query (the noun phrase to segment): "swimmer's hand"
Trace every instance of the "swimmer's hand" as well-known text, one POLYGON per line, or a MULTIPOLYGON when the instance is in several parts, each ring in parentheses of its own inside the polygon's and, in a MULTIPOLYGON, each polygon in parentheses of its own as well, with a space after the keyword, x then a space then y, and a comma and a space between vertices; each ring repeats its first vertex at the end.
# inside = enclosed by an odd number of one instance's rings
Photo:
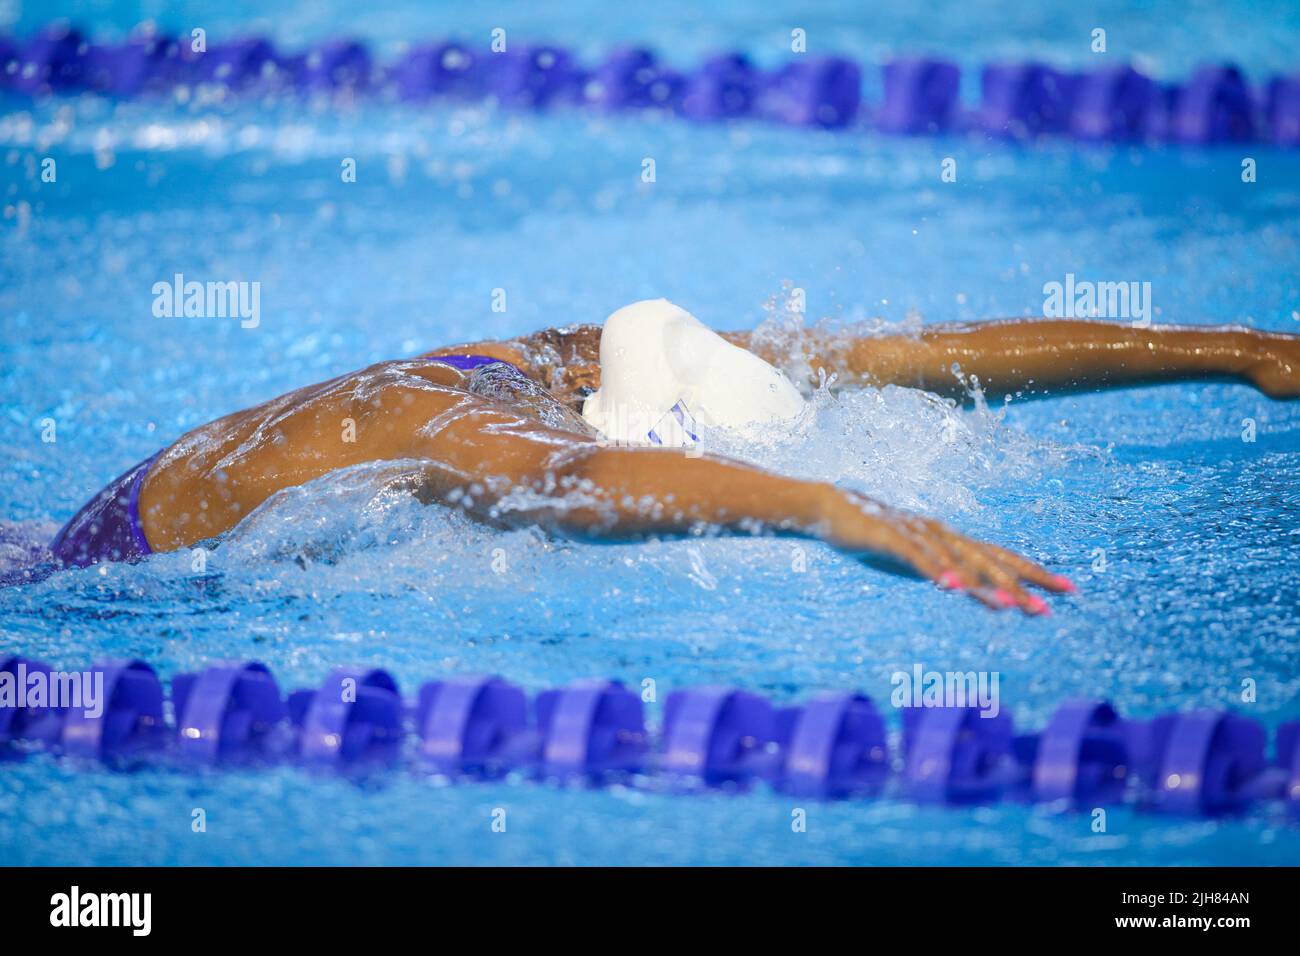
POLYGON ((938 521, 888 507, 858 494, 837 489, 828 508, 828 528, 821 536, 840 549, 872 559, 897 562, 944 588, 963 590, 993 609, 1019 608, 1027 614, 1042 615, 1051 613, 1045 601, 1025 589, 1032 584, 1052 592, 1067 593, 1077 590, 1071 582, 1006 549, 963 536, 938 521))

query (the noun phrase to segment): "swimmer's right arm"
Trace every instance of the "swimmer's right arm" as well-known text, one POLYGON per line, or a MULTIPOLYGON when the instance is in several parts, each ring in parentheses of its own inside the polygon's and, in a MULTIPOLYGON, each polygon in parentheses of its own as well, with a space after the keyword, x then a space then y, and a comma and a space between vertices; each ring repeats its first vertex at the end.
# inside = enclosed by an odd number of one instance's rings
MULTIPOLYGON (((1258 331, 1242 327, 1156 326, 1145 328, 1093 320, 1015 319, 966 324, 927 326, 917 335, 854 336, 809 332, 801 343, 811 366, 865 385, 899 384, 960 398, 966 395, 972 375, 992 394, 1023 392, 1026 396, 1173 381, 1224 378, 1250 384, 1272 398, 1300 398, 1300 336, 1258 331)), ((763 355, 771 362, 781 357, 763 355)))

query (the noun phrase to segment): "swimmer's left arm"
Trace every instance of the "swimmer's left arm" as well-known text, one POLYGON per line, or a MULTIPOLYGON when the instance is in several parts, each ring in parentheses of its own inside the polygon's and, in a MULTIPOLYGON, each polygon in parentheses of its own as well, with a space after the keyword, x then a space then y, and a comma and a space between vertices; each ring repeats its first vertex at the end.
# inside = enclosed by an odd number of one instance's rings
POLYGON ((772 531, 815 538, 888 569, 903 569, 945 587, 966 591, 992 608, 1018 607, 1029 614, 1046 613, 1046 603, 1028 591, 1030 584, 1057 592, 1074 590, 1066 580, 1005 549, 965 537, 940 522, 889 507, 831 484, 782 476, 717 456, 688 457, 678 450, 645 447, 607 448, 589 445, 579 451, 560 454, 553 472, 585 489, 592 503, 555 514, 556 530, 604 537, 689 532, 700 527, 719 527, 742 532, 772 531))
MULTIPOLYGON (((1241 327, 1154 326, 1140 329, 1130 325, 1084 320, 1026 319, 925 327, 918 335, 851 336, 809 331, 801 344, 811 366, 865 385, 898 384, 964 398, 972 375, 990 392, 1039 394, 1174 381, 1222 378, 1249 383, 1271 398, 1300 398, 1300 336, 1257 331, 1241 327)), ((749 344, 747 332, 727 337, 775 362, 779 358, 749 344)))
POLYGON ((681 451, 648 447, 604 447, 561 432, 514 420, 505 412, 486 408, 441 429, 437 435, 420 435, 410 453, 430 460, 429 489, 433 495, 482 519, 510 526, 542 526, 564 534, 610 539, 659 534, 685 534, 707 526, 752 533, 767 531, 813 537, 890 569, 904 569, 946 587, 965 590, 993 608, 1019 607, 1028 613, 1044 613, 1045 603, 1026 589, 1032 584, 1059 592, 1073 587, 1032 562, 996 546, 969 539, 938 522, 890 508, 830 484, 785 477, 716 456, 687 457, 681 451))

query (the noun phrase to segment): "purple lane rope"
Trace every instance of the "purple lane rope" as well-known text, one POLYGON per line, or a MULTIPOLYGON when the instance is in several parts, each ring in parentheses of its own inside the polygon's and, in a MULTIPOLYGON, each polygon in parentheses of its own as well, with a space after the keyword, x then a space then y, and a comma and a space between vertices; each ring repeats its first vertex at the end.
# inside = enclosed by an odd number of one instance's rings
POLYGON ((1071 73, 1037 62, 988 64, 980 70, 980 103, 971 107, 960 100, 961 72, 956 64, 936 58, 899 58, 881 66, 883 101, 863 103, 861 82, 868 67, 845 57, 801 55, 773 71, 759 69, 742 53, 720 53, 693 70, 681 71, 661 62, 651 50, 631 45, 612 50, 601 63, 585 64, 558 45, 513 42, 499 53, 452 40, 414 44, 393 63, 377 64, 364 42, 346 38, 330 40, 305 51, 285 54, 266 38, 248 37, 216 41, 197 53, 190 39, 140 31, 122 43, 95 44, 74 27, 56 24, 24 40, 0 37, 0 92, 37 97, 91 92, 119 98, 166 95, 181 88, 209 85, 236 95, 345 95, 420 104, 436 99, 493 102, 508 108, 543 109, 568 106, 603 111, 655 110, 699 121, 759 120, 803 127, 868 130, 901 135, 976 133, 1019 141, 1054 135, 1085 141, 1202 144, 1261 142, 1284 146, 1300 146, 1300 73, 1275 77, 1256 87, 1232 64, 1203 64, 1183 83, 1162 83, 1122 63, 1071 73))
POLYGON ((971 704, 902 708, 901 745, 892 749, 885 721, 870 698, 855 692, 826 693, 798 705, 780 706, 755 693, 731 687, 698 687, 675 691, 664 702, 662 727, 650 731, 641 695, 613 680, 581 680, 534 696, 496 676, 457 676, 424 683, 409 701, 387 670, 338 667, 317 687, 284 695, 271 672, 258 662, 223 663, 173 678, 168 689, 149 665, 139 660, 103 662, 75 674, 54 671, 40 662, 13 657, 0 660, 0 765, 40 752, 105 763, 116 768, 228 765, 254 767, 288 763, 347 772, 404 767, 416 772, 483 778, 519 773, 541 779, 576 778, 594 786, 611 780, 650 783, 669 792, 704 787, 742 788, 760 781, 785 794, 829 798, 896 796, 936 804, 988 803, 997 800, 1054 803, 1081 809, 1124 803, 1168 814, 1210 816, 1240 812, 1259 800, 1285 801, 1292 813, 1300 812, 1300 720, 1278 727, 1272 757, 1267 754, 1268 735, 1261 723, 1232 712, 1204 709, 1139 720, 1123 718, 1107 701, 1065 701, 1039 732, 1018 732, 1005 708, 991 713, 971 704), (79 681, 102 682, 102 692, 90 711, 52 694, 79 681))

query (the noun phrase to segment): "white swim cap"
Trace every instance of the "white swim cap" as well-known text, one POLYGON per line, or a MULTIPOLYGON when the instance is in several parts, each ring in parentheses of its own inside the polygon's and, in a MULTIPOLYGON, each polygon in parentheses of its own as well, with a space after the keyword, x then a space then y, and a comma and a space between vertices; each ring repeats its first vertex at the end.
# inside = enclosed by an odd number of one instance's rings
POLYGON ((694 443, 697 424, 743 430, 747 425, 793 419, 804 407, 804 400, 784 374, 755 355, 724 340, 688 312, 664 299, 636 302, 612 313, 604 323, 600 345, 601 388, 586 399, 582 417, 611 441, 680 445, 694 443))

